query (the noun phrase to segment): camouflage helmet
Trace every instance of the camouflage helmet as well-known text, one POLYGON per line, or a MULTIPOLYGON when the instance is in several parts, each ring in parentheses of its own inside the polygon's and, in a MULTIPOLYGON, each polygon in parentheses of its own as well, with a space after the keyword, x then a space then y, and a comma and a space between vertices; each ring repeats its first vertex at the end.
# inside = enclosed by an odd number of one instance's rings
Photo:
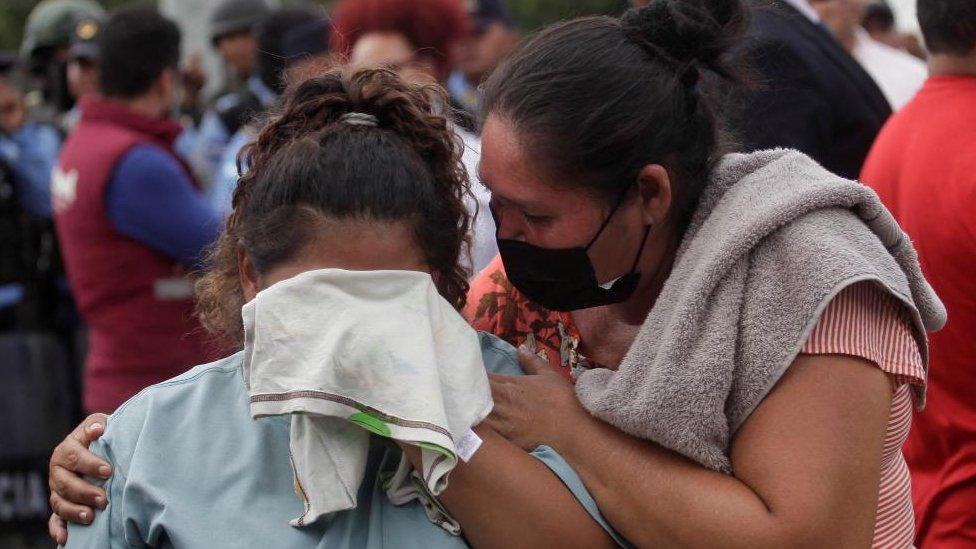
POLYGON ((69 45, 77 23, 82 19, 98 17, 105 13, 103 8, 93 0, 43 0, 31 11, 26 23, 23 42, 21 46, 21 55, 25 58, 30 58, 42 48, 51 48, 64 47, 69 45))

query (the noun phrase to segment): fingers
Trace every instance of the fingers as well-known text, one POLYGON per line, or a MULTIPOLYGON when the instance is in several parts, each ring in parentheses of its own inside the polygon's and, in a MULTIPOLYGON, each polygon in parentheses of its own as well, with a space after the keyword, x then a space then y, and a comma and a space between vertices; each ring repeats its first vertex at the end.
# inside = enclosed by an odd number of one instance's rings
POLYGON ((496 411, 502 405, 506 403, 510 400, 510 392, 512 388, 514 376, 501 375, 495 374, 489 374, 489 384, 496 411))
POLYGON ((502 385, 509 383, 512 379, 517 378, 524 377, 522 376, 517 376, 502 374, 488 373, 489 382, 493 385, 495 384, 502 385))
POLYGON ((67 523, 56 514, 52 513, 49 519, 48 525, 49 535, 51 539, 61 546, 65 545, 67 541, 67 523))
POLYGON ((77 474, 106 479, 111 475, 111 467, 109 463, 90 452, 88 448, 90 442, 84 433, 80 441, 73 432, 56 447, 52 455, 49 471, 53 476, 55 468, 62 468, 77 474))
POLYGON ((90 524, 93 518, 94 514, 93 510, 87 506, 74 504, 62 498, 55 493, 52 493, 50 500, 51 507, 54 513, 64 521, 80 524, 90 524))
POLYGON ((557 374, 546 360, 533 353, 523 346, 519 346, 517 350, 520 364, 527 375, 557 374))
POLYGON ((84 478, 71 471, 55 465, 50 471, 49 483, 52 494, 64 499, 73 504, 104 509, 107 504, 106 492, 101 488, 90 483, 84 478))
POLYGON ((77 440, 87 448, 93 441, 98 439, 104 433, 104 429, 107 421, 107 415, 100 413, 96 413, 89 416, 79 424, 69 436, 77 440))
POLYGON ((503 419, 499 418, 496 414, 492 413, 482 421, 484 425, 492 429, 503 437, 507 438, 508 430, 508 425, 503 419))
POLYGON ((103 434, 106 416, 102 414, 94 414, 85 420, 56 447, 49 465, 49 484, 51 491, 51 505, 57 515, 65 520, 85 524, 89 523, 93 517, 93 507, 103 509, 107 504, 107 498, 104 490, 86 481, 81 475, 86 475, 99 478, 108 478, 112 472, 110 464, 96 456, 88 450, 89 444, 103 434))

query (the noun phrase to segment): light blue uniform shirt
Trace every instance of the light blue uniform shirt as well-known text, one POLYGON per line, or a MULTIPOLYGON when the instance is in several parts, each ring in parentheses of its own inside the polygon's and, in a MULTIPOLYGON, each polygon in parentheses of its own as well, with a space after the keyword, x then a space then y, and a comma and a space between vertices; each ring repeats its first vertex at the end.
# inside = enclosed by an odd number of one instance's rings
MULTIPOLYGON (((114 476, 105 483, 110 505, 88 526, 69 526, 68 548, 180 547, 193 548, 345 548, 422 547, 426 549, 465 547, 464 540, 431 523, 419 501, 396 507, 386 497, 381 480, 383 473, 396 470, 401 450, 389 440, 374 437, 356 508, 336 513, 330 519, 297 529, 288 522, 302 513, 302 504, 293 489, 293 475, 289 457, 289 419, 281 416, 251 420, 248 395, 242 377, 243 354, 239 353, 214 363, 197 367, 187 373, 144 390, 121 406, 110 418, 105 434, 91 448, 114 465, 114 476)), ((590 514, 613 535, 579 478, 554 451, 542 446, 533 453, 559 476, 590 514)), ((481 333, 483 357, 489 372, 521 375, 514 348, 494 337, 481 333)))
POLYGON ((22 207, 33 215, 48 219, 52 217, 52 211, 50 189, 50 178, 61 147, 61 137, 55 128, 43 124, 27 123, 14 134, 0 134, 0 157, 10 165, 14 173, 14 180, 22 207))
MULTIPOLYGON (((234 135, 224 124, 216 110, 240 101, 239 94, 228 94, 218 100, 217 109, 208 110, 204 115, 197 130, 188 136, 186 142, 178 143, 178 150, 191 150, 188 157, 196 173, 205 186, 209 186, 220 174, 221 165, 226 157, 226 152, 234 135)), ((265 108, 273 105, 278 95, 257 76, 251 76, 246 83, 248 90, 257 97, 265 108)), ((236 155, 237 146, 231 153, 236 155)))
POLYGON ((206 194, 207 199, 215 210, 225 215, 231 213, 233 194, 237 185, 239 177, 237 166, 237 157, 241 149, 249 142, 255 138, 254 131, 249 125, 245 125, 230 138, 206 194))

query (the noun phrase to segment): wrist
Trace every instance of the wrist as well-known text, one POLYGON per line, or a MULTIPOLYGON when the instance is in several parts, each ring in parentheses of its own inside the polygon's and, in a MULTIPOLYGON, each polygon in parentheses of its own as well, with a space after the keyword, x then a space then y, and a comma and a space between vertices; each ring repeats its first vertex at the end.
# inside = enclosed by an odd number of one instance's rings
POLYGON ((594 417, 577 402, 571 413, 566 415, 556 425, 546 443, 558 452, 563 455, 577 451, 579 442, 590 443, 599 435, 595 428, 598 420, 594 417))

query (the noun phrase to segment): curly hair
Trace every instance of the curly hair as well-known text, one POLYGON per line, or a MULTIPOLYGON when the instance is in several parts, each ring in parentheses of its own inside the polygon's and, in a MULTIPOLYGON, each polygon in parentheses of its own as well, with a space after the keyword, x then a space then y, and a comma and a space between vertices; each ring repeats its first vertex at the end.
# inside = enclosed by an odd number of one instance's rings
POLYGON ((323 219, 345 219, 410 222, 441 294, 459 310, 465 303, 469 273, 459 260, 470 245, 468 235, 471 219, 464 202, 471 190, 461 158, 463 145, 441 112, 448 99, 437 85, 408 83, 387 69, 369 69, 349 74, 336 71, 300 82, 285 92, 279 110, 272 114, 254 142, 246 146, 238 156, 239 181, 233 197, 233 210, 221 235, 208 255, 208 268, 196 285, 200 321, 210 332, 239 344, 242 339, 240 310, 244 302, 237 257, 242 248, 260 273, 294 257, 318 234, 323 219), (348 112, 375 116, 376 125, 349 124, 341 119, 348 112))

